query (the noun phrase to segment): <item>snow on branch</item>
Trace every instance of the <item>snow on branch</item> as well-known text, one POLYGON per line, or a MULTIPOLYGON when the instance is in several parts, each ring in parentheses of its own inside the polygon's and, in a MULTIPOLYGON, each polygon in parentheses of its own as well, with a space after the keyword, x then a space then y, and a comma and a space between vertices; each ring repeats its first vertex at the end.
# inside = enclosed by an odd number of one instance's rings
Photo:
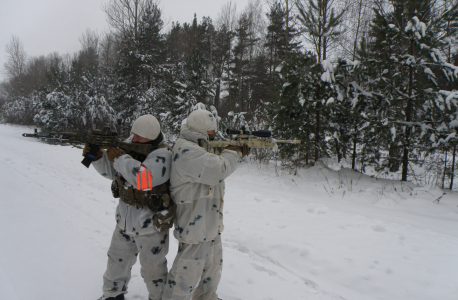
POLYGON ((446 61, 443 56, 439 49, 435 48, 431 48, 430 56, 432 57, 434 62, 439 62, 445 65, 446 63, 446 61))
POLYGON ((421 22, 418 18, 419 17, 414 16, 408 23, 405 28, 405 32, 407 32, 412 31, 417 38, 420 39, 426 35, 426 29, 427 27, 425 23, 421 22))
POLYGON ((396 130, 394 126, 390 128, 390 130, 392 138, 392 142, 394 142, 396 137, 396 130))
POLYGON ((455 138, 456 138, 456 132, 451 132, 453 133, 449 134, 445 140, 445 142, 448 142, 450 139, 455 138))
POLYGON ((434 83, 435 87, 436 86, 438 85, 435 79, 436 79, 436 76, 435 75, 430 68, 426 67, 424 68, 424 72, 427 76, 430 81, 434 83))
POLYGON ((451 110, 451 104, 452 102, 455 107, 458 107, 458 91, 452 91, 452 92, 444 90, 440 90, 439 93, 440 94, 446 96, 445 102, 447 106, 448 109, 451 110))
POLYGON ((175 81, 174 83, 186 89, 187 87, 188 89, 188 85, 185 84, 178 81, 175 81))
POLYGON ((458 78, 458 66, 456 66, 445 61, 443 61, 442 64, 444 67, 449 68, 452 72, 453 70, 453 76, 454 74, 455 78, 458 78))
POLYGON ((352 60, 345 58, 347 59, 344 59, 346 65, 350 67, 352 67, 352 68, 351 72, 352 71, 359 67, 361 63, 359 60, 352 61, 352 60))
POLYGON ((436 78, 435 74, 434 74, 430 68, 426 67, 424 69, 424 73, 432 77, 432 78, 436 78))
POLYGON ((393 24, 388 24, 388 27, 393 30, 397 32, 399 32, 399 29, 393 24))
POLYGON ((321 63, 321 64, 323 68, 324 72, 321 76, 321 80, 325 82, 331 83, 335 81, 334 74, 334 72, 332 64, 329 60, 323 60, 321 63))

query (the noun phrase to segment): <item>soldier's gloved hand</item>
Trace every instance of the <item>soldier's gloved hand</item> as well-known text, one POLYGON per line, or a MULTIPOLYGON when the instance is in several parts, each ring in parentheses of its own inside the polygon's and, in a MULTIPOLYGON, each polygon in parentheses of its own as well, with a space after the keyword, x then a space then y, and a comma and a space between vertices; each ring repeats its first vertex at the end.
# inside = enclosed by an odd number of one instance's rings
POLYGON ((173 220, 175 213, 175 205, 171 200, 168 208, 164 210, 156 212, 153 218, 153 223, 155 227, 159 232, 167 230, 173 227, 173 220))
POLYGON ((248 155, 250 151, 250 147, 249 149, 248 145, 244 144, 242 148, 242 157, 244 157, 248 155))
MULTIPOLYGON (((82 155, 85 156, 89 153, 90 153, 91 149, 90 144, 88 143, 86 143, 83 149, 82 155)), ((93 160, 94 161, 95 161, 101 158, 103 154, 103 153, 99 148, 99 150, 95 156, 93 160)))
POLYGON ((118 148, 116 147, 107 147, 107 155, 110 162, 114 162, 115 159, 122 155, 122 151, 118 148))

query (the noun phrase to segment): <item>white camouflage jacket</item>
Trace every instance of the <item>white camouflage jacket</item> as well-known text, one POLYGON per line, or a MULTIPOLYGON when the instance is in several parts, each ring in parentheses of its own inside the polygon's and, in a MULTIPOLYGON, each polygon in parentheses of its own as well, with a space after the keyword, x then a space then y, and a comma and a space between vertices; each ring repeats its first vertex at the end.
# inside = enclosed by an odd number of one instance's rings
MULTIPOLYGON (((102 158, 92 163, 93 167, 103 176, 108 179, 112 180, 116 179, 116 173, 121 174, 126 180, 130 184, 136 189, 136 175, 141 165, 145 166, 150 172, 152 176, 152 186, 154 187, 168 181, 170 177, 171 151, 165 148, 159 148, 149 154, 143 162, 134 159, 129 155, 125 154, 119 157, 112 164, 108 159, 105 151, 102 158)), ((138 207, 127 204, 120 200, 116 210, 116 221, 119 227, 123 229, 126 233, 137 235, 141 235, 153 233, 157 231, 153 224, 153 220, 154 212, 146 207, 138 207)), ((131 142, 133 138, 129 138, 126 142, 131 142)))
POLYGON ((208 140, 208 135, 191 130, 185 123, 181 129, 180 136, 173 147, 171 179, 171 197, 176 205, 175 224, 174 235, 177 240, 184 243, 193 244, 213 240, 223 229, 223 200, 225 184, 223 180, 234 172, 240 158, 236 151, 225 150, 219 155, 208 153, 198 145, 198 139, 208 140))

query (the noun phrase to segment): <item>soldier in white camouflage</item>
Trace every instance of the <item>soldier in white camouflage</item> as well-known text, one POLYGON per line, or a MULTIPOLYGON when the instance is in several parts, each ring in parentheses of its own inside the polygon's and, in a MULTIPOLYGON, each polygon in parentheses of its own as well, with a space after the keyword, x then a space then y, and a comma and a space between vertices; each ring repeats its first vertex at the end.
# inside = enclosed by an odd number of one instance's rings
POLYGON ((176 206, 176 213, 174 219, 174 236, 179 242, 178 252, 168 276, 162 299, 167 300, 214 300, 218 298, 216 292, 221 276, 223 261, 222 253, 221 234, 223 230, 223 211, 224 179, 231 175, 235 170, 242 154, 239 147, 226 148, 220 155, 210 153, 198 145, 200 139, 208 141, 217 128, 216 118, 211 112, 204 110, 196 110, 191 113, 181 128, 180 136, 173 148, 171 179, 171 196, 176 206))
MULTIPOLYGON (((103 277, 103 296, 98 300, 123 300, 126 293, 131 275, 131 269, 139 256, 141 267, 141 274, 148 290, 150 300, 160 300, 167 275, 167 264, 166 257, 169 245, 169 228, 171 228, 174 208, 170 200, 168 187, 170 175, 171 153, 170 149, 163 141, 163 136, 159 123, 153 115, 144 115, 137 119, 132 126, 131 135, 126 142, 137 143, 148 143, 153 145, 153 151, 146 156, 135 152, 124 153, 118 148, 110 147, 100 151, 93 163, 94 168, 105 178, 112 180, 112 188, 113 196, 120 199, 116 211, 116 224, 108 254, 107 269, 103 277)), ((86 145, 82 155, 90 151, 90 145, 86 145)))

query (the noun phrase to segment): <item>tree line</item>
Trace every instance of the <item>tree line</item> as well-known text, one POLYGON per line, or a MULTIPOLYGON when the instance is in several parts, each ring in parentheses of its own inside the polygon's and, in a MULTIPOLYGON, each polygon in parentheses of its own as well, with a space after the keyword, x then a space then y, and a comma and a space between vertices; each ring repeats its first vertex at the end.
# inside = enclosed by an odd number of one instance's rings
MULTIPOLYGON (((3 122, 38 126, 44 131, 87 131, 107 124, 124 136, 128 134, 133 121, 142 114, 150 113, 160 117, 165 132, 172 142, 176 137, 183 119, 194 109, 204 107, 218 115, 221 136, 224 128, 245 126, 249 129, 270 129, 277 138, 302 140, 301 145, 281 145, 279 154, 283 164, 296 168, 330 156, 351 161, 352 168, 362 171, 369 165, 382 172, 401 172, 404 182, 412 173, 411 162, 423 164, 439 152, 452 156, 452 162, 443 166, 443 171, 453 185, 458 122, 458 52, 456 43, 458 24, 458 0, 291 0, 252 0, 239 13, 234 2, 228 1, 213 21, 210 17, 196 18, 188 23, 171 22, 166 29, 158 3, 151 0, 111 0, 103 6, 111 31, 101 34, 88 30, 80 36, 81 50, 71 55, 50 54, 46 56, 28 57, 19 38, 13 36, 6 48, 8 60, 4 67, 8 79, 0 84, 1 117, 3 122)), ((257 158, 263 158, 267 154, 257 151, 257 158)))

